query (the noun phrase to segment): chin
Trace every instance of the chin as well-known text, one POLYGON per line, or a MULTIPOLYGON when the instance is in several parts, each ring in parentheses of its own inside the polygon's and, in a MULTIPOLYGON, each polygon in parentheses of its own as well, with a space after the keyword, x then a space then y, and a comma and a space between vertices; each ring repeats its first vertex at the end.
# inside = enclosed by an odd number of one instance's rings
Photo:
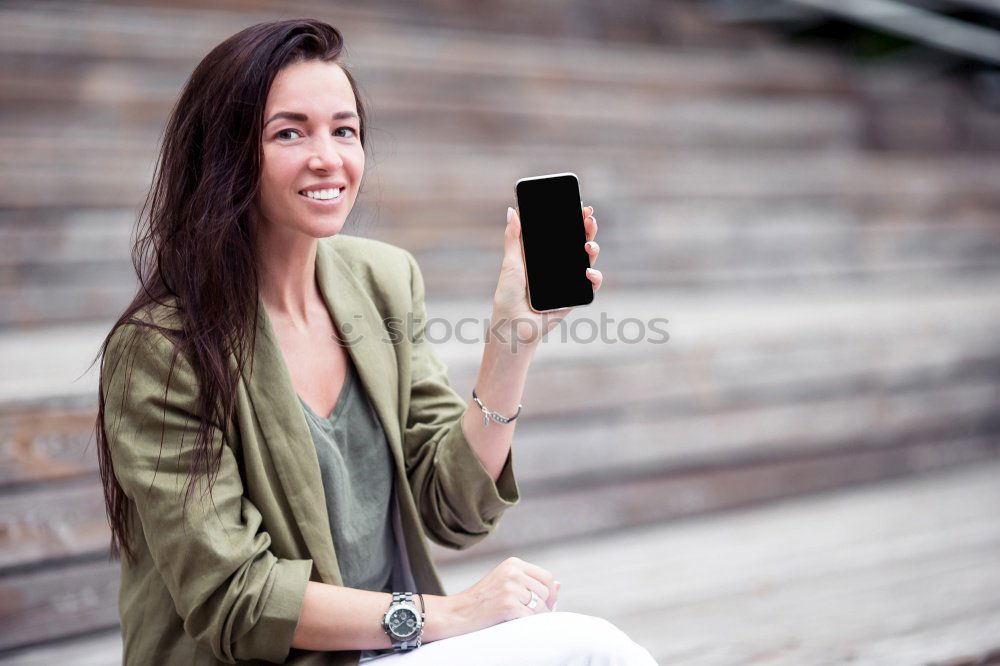
POLYGON ((343 229, 343 223, 339 220, 326 223, 316 223, 305 225, 298 227, 298 231, 304 235, 317 239, 327 238, 337 234, 343 229))
POLYGON ((346 221, 338 215, 325 220, 321 219, 310 220, 305 226, 303 232, 317 239, 334 236, 342 230, 346 221))

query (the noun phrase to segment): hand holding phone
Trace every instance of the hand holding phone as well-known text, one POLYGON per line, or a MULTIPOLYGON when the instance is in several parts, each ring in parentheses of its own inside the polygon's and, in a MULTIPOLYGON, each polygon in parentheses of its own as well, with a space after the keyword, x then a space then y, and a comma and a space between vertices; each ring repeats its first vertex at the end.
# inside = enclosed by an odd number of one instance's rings
MULTIPOLYGON (((593 207, 582 207, 577 185, 569 196, 557 196, 560 221, 554 226, 540 209, 528 201, 532 188, 521 189, 519 180, 517 191, 519 207, 528 215, 529 209, 535 212, 530 217, 533 231, 540 225, 562 230, 552 238, 559 243, 554 249, 559 255, 558 260, 569 259, 573 265, 557 275, 557 279, 568 278, 567 284, 583 275, 585 290, 578 284, 569 286, 583 293, 581 298, 561 298, 558 293, 547 301, 543 292, 547 282, 543 271, 533 271, 530 298, 525 256, 531 256, 534 269, 536 256, 541 258, 543 270, 547 265, 544 243, 535 245, 534 238, 545 240, 545 236, 533 235, 528 239, 518 211, 509 207, 504 238, 504 252, 499 281, 494 296, 492 321, 510 342, 512 351, 521 345, 533 346, 568 315, 574 301, 589 303, 603 282, 602 272, 590 267, 597 259, 600 249, 596 241, 597 226, 593 207), (578 254, 581 250, 587 259, 578 263, 578 254), (539 247, 542 252, 531 251, 539 247)), ((574 174, 556 174, 537 178, 570 176, 576 183, 574 174)), ((527 182, 535 179, 522 179, 527 182)))
POLYGON ((587 241, 585 227, 581 220, 582 203, 578 177, 572 173, 561 173, 520 179, 515 186, 521 230, 521 244, 525 269, 529 305, 534 312, 543 313, 590 304, 593 300, 596 287, 586 273, 592 259, 585 248, 587 241))

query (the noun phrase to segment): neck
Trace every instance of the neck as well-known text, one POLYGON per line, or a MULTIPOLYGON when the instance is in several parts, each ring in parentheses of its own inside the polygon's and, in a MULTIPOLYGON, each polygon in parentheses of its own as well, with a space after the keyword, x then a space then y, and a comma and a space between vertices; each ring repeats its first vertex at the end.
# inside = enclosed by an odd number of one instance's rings
POLYGON ((304 325, 309 323, 311 313, 316 312, 314 305, 323 301, 316 282, 315 266, 318 241, 303 234, 270 230, 266 224, 258 237, 258 254, 260 270, 259 290, 261 299, 268 313, 304 325))

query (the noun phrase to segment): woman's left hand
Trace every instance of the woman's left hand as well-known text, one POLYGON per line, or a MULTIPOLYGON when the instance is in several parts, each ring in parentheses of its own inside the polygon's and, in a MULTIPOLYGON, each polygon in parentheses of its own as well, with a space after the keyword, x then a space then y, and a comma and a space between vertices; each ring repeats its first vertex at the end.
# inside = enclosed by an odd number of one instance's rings
MULTIPOLYGON (((535 344, 572 311, 572 307, 539 314, 529 307, 526 285, 526 273, 521 247, 521 226, 518 212, 511 208, 508 212, 508 219, 505 231, 504 253, 499 281, 494 296, 492 326, 498 322, 516 322, 516 328, 512 330, 509 324, 501 323, 501 329, 505 334, 510 333, 514 338, 509 344, 535 344)), ((589 262, 592 267, 601 249, 595 240, 598 226, 593 215, 593 206, 582 207, 581 217, 586 239, 585 250, 589 256, 589 262)), ((603 277, 600 271, 592 268, 587 270, 587 278, 591 281, 595 293, 600 288, 603 277)))

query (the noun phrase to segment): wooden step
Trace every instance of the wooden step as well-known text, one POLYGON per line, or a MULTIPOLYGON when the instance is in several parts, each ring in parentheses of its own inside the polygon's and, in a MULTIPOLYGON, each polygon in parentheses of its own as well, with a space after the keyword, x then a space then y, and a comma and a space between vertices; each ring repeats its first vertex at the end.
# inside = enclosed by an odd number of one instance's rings
MULTIPOLYGON (((998 538, 991 508, 997 504, 997 462, 868 486, 691 520, 670 522, 510 552, 554 573, 562 582, 559 610, 606 617, 648 649, 661 664, 731 664, 766 652, 774 664, 821 663, 842 657, 860 665, 902 660, 941 663, 978 663, 997 649, 996 584, 987 584, 995 574, 998 538), (772 621, 747 626, 743 619, 766 608, 772 621), (595 567, 612 560, 617 563, 597 582, 592 575, 595 567), (670 585, 671 596, 662 595, 663 585, 670 585), (675 628, 665 635, 662 626, 675 628)), ((2 666, 39 666, 66 661, 93 666, 121 663, 121 637, 116 628, 60 642, 0 654, 2 666)), ((498 563, 500 555, 441 563, 441 573, 448 591, 455 594, 474 584, 498 563)), ((117 576, 111 566, 100 575, 117 576)))
POLYGON ((110 542, 110 532, 105 514, 104 501, 99 478, 92 474, 68 484, 47 484, 20 491, 8 492, 0 496, 0 523, 4 527, 0 539, 4 546, 0 562, 0 572, 19 567, 37 567, 52 563, 56 560, 83 556, 92 557, 96 554, 107 553, 110 542))
POLYGON ((77 636, 62 636, 33 646, 7 651, 0 654, 0 663, 4 666, 49 666, 54 663, 73 663, 79 666, 120 666, 123 661, 121 632, 117 623, 113 629, 103 629, 77 636))
POLYGON ((993 515, 1000 499, 1000 461, 715 515, 505 552, 441 567, 448 590, 463 590, 477 582, 509 553, 550 570, 562 582, 558 610, 608 617, 661 663, 709 666, 762 662, 776 665, 849 663, 871 666, 890 663, 953 664, 991 663, 1000 646, 1000 569, 994 565, 1000 555, 1000 526, 993 515))
MULTIPOLYGON (((939 471, 943 463, 954 469, 955 488, 975 489, 970 496, 985 497, 980 491, 996 476, 997 446, 955 442, 947 448, 939 444, 869 452, 863 458, 794 460, 737 472, 719 470, 712 474, 669 477, 649 482, 624 498, 613 486, 539 498, 529 496, 505 516, 492 538, 460 554, 434 546, 434 557, 443 565, 449 590, 456 593, 473 583, 505 556, 516 554, 549 568, 544 555, 530 556, 530 552, 575 537, 575 544, 613 542, 621 555, 622 529, 647 524, 664 525, 665 514, 690 515, 693 507, 702 510, 752 507, 767 499, 842 486, 845 482, 868 483, 914 472, 939 471), (614 524, 613 531, 598 531, 606 524, 614 524), (672 502, 663 493, 668 490, 678 499, 672 502), (951 465, 942 460, 942 449, 951 465)), ((117 566, 97 559, 31 572, 0 575, 0 587, 9 603, 0 619, 0 649, 8 650, 76 633, 92 633, 113 627, 117 621, 117 566)), ((847 525, 871 539, 886 534, 885 515, 874 511, 866 498, 867 508, 853 518, 803 509, 799 528, 824 537, 811 544, 818 552, 796 549, 795 565, 782 567, 786 580, 805 563, 836 567, 835 562, 822 559, 835 553, 867 569, 875 569, 881 582, 886 580, 881 559, 875 559, 864 541, 852 550, 827 543, 847 525)), ((569 593, 559 608, 564 611, 588 598, 605 603, 603 617, 614 617, 625 608, 644 606, 643 595, 653 595, 662 602, 661 578, 650 577, 638 560, 616 558, 615 571, 642 570, 648 585, 627 587, 634 595, 628 599, 615 597, 609 608, 607 592, 599 585, 566 584, 568 567, 558 571, 569 593)), ((961 531, 964 543, 984 537, 983 529, 953 515, 950 521, 939 512, 943 506, 959 506, 919 488, 920 480, 902 482, 919 494, 904 504, 909 515, 944 519, 956 538, 943 539, 941 530, 925 522, 920 543, 954 546, 961 531), (913 511, 914 502, 925 510, 913 511)), ((686 581, 663 610, 696 607, 719 581, 716 576, 701 576, 689 571, 686 581)), ((707 555, 717 563, 751 543, 736 536, 747 528, 773 537, 778 531, 747 523, 741 528, 720 530, 730 547, 707 549, 698 557, 700 562, 707 555)), ((757 513, 799 512, 794 506, 815 506, 828 500, 834 507, 844 500, 820 498, 753 510, 757 513)), ((624 553, 656 554, 657 571, 663 573, 662 551, 678 556, 678 549, 629 548, 624 553)), ((959 500, 966 508, 989 512, 990 502, 959 500)), ((746 591, 747 580, 733 572, 725 580, 746 591)), ((802 577, 806 590, 819 590, 816 576, 802 577)), ((685 531, 700 523, 687 521, 671 529, 685 531)), ((911 558, 920 548, 897 551, 899 557, 911 558)), ((870 498, 878 489, 849 492, 870 498)), ((976 566, 992 564, 996 554, 990 554, 976 566)), ((577 547, 567 549, 577 555, 594 551, 577 547)), ((777 539, 786 555, 792 542, 777 539)), ((731 518, 715 517, 707 523, 726 523, 731 518)), ((897 527, 915 525, 903 517, 897 527)), ((842 491, 833 498, 851 496, 842 491)))
POLYGON ((993 437, 907 445, 856 452, 833 452, 819 456, 797 457, 726 468, 698 469, 654 476, 626 484, 619 478, 609 479, 607 483, 588 484, 546 493, 526 493, 517 507, 521 510, 508 512, 491 537, 465 551, 455 552, 434 545, 435 557, 442 561, 456 561, 472 557, 499 557, 529 547, 602 534, 611 536, 616 530, 758 505, 764 502, 817 493, 864 483, 871 483, 966 465, 988 465, 1000 460, 1000 439, 993 437))
MULTIPOLYGON (((495 542, 500 549, 534 543, 533 528, 545 527, 544 534, 570 536, 619 527, 623 521, 651 522, 723 508, 736 504, 825 489, 856 482, 1000 456, 1000 427, 993 416, 996 387, 938 390, 906 401, 900 397, 880 400, 894 416, 873 419, 858 408, 838 413, 826 405, 802 406, 799 414, 785 414, 779 409, 758 408, 734 418, 724 414, 709 423, 705 417, 608 426, 598 420, 564 419, 560 428, 522 426, 515 443, 519 483, 526 498, 531 498, 530 521, 507 532, 509 538, 495 542), (649 500, 655 492, 662 502, 626 519, 620 513, 626 507, 649 500), (594 504, 585 500, 572 515, 562 510, 590 493, 605 503, 605 511, 593 514, 594 504), (795 469, 809 471, 810 479, 797 483, 780 477, 795 469), (721 485, 720 478, 740 488, 731 492, 721 485), (971 404, 956 406, 953 401, 967 398, 971 404), (935 406, 934 399, 944 401, 949 407, 935 406)), ((109 537, 100 482, 96 477, 84 477, 71 484, 47 485, 0 494, 0 570, 107 552, 109 537)), ((860 396, 869 405, 878 396, 860 396)))
MULTIPOLYGON (((955 155, 920 158, 899 154, 863 154, 847 152, 828 152, 818 155, 785 150, 765 153, 690 151, 655 154, 621 150, 595 162, 592 151, 538 145, 531 147, 512 146, 486 154, 469 144, 440 145, 432 149, 410 142, 399 145, 393 157, 375 161, 377 172, 367 176, 358 202, 373 207, 398 205, 425 206, 489 200, 513 203, 513 184, 524 175, 573 170, 580 178, 582 195, 591 202, 604 205, 605 216, 624 205, 678 198, 696 201, 813 202, 824 206, 883 201, 907 196, 926 206, 967 197, 972 203, 995 200, 993 184, 1000 175, 1000 167, 993 158, 955 155), (427 168, 427 155, 435 155, 434 169, 427 168)), ((60 159, 81 164, 94 160, 91 168, 61 175, 61 188, 51 189, 43 178, 57 158, 55 144, 43 149, 19 139, 2 140, 4 151, 48 151, 52 157, 34 167, 15 168, 11 163, 0 164, 0 172, 6 177, 0 189, 6 208, 139 207, 150 184, 151 160, 147 169, 128 160, 104 162, 85 146, 65 146, 60 159)))
MULTIPOLYGON (((995 258, 959 260, 906 260, 874 266, 859 266, 849 263, 802 267, 748 266, 732 266, 710 271, 671 266, 628 265, 626 256, 604 258, 603 253, 598 266, 605 275, 604 293, 634 289, 645 291, 659 288, 675 290, 691 289, 707 296, 717 291, 755 285, 758 289, 815 288, 836 288, 848 283, 867 288, 883 285, 931 286, 943 280, 957 283, 964 279, 988 278, 999 274, 995 258)), ((27 270, 2 271, 0 295, 6 297, 0 311, 0 322, 5 325, 31 325, 101 319, 121 312, 137 289, 130 265, 125 262, 113 263, 31 267, 27 270)), ((435 268, 423 270, 425 282, 431 291, 454 298, 490 300, 496 285, 499 259, 493 251, 472 257, 417 254, 418 260, 435 268)))
MULTIPOLYGON (((589 363, 658 362, 685 369, 690 363, 732 363, 757 356, 800 354, 802 371, 815 372, 825 353, 841 349, 826 367, 836 369, 860 352, 866 361, 889 370, 890 359, 907 363, 956 362, 966 351, 972 358, 995 351, 986 341, 1000 328, 1000 305, 996 278, 955 282, 941 281, 927 288, 874 286, 862 291, 843 286, 833 289, 738 290, 728 293, 701 293, 688 290, 602 291, 593 305, 576 310, 550 334, 536 355, 535 364, 562 363, 585 366, 589 363), (616 336, 617 324, 630 317, 649 323, 655 318, 667 318, 668 344, 630 344, 616 336), (602 317, 608 321, 609 336, 587 343, 592 323, 573 324, 576 319, 589 318, 600 327, 602 317), (574 329, 580 337, 568 338, 574 329)), ((96 367, 88 369, 112 322, 105 320, 95 324, 53 326, 25 331, 0 331, 0 366, 9 369, 0 380, 0 403, 25 407, 34 402, 74 396, 96 396, 96 367)), ((491 313, 490 299, 452 300, 430 292, 427 297, 427 316, 452 327, 465 318, 477 319, 479 331, 491 313)), ((427 335, 444 361, 458 372, 471 371, 478 363, 484 336, 480 333, 470 345, 453 336, 445 338, 433 325, 427 335)), ((729 379, 764 370, 773 377, 774 369, 733 366, 729 379)), ((663 338, 646 323, 648 338, 663 338)))
MULTIPOLYGON (((907 260, 987 259, 996 256, 999 244, 994 206, 988 202, 971 202, 947 214, 939 206, 883 202, 834 211, 818 210, 804 202, 710 202, 675 199, 628 206, 624 211, 595 204, 604 263, 628 254, 630 264, 642 263, 700 272, 723 270, 729 265, 761 261, 774 266, 819 266, 833 262, 876 265, 907 260)), ((137 212, 124 208, 92 209, 48 208, 34 210, 0 209, 0 270, 46 264, 77 265, 99 262, 128 263, 137 212)), ((479 202, 456 202, 445 207, 415 206, 404 200, 388 199, 377 212, 361 204, 342 232, 346 234, 376 238, 405 248, 431 261, 435 253, 489 252, 498 250, 504 224, 504 202, 486 198, 479 202)))
MULTIPOLYGON (((995 381, 1000 362, 994 342, 1000 326, 1000 290, 989 284, 960 293, 869 294, 867 300, 844 293, 840 299, 758 297, 714 302, 678 297, 673 311, 648 299, 623 300, 606 312, 612 321, 668 315, 668 344, 562 341, 559 329, 538 351, 523 399, 529 418, 518 426, 516 453, 519 479, 526 492, 551 502, 582 487, 613 487, 625 502, 643 484, 680 475, 747 474, 795 459, 803 465, 825 460, 818 473, 823 484, 848 483, 857 472, 849 460, 887 460, 887 474, 992 455, 1000 440, 995 381)), ((0 480, 0 514, 5 522, 2 567, 98 552, 107 541, 92 439, 94 372, 72 382, 87 367, 80 350, 94 348, 71 329, 6 337, 1 361, 17 373, 1 389, 8 406, 0 414, 1 456, 11 462, 0 480), (33 378, 34 384, 17 382, 17 375, 33 378)), ((466 396, 475 378, 481 346, 452 339, 436 345, 456 390, 466 396)), ((474 307, 430 304, 442 321, 480 315, 474 307)), ((528 532, 513 532, 512 540, 531 539, 528 532)), ((89 335, 103 336, 103 329, 93 326, 89 335)))
MULTIPOLYGON (((641 85, 651 82, 673 82, 673 90, 737 90, 777 93, 791 91, 845 91, 849 80, 846 65, 829 55, 797 49, 795 58, 787 57, 790 51, 772 40, 769 48, 731 44, 726 48, 707 48, 703 45, 612 43, 571 35, 540 40, 534 35, 503 31, 456 28, 424 25, 417 29, 391 17, 385 21, 381 12, 349 3, 317 3, 315 16, 339 27, 345 36, 349 64, 359 72, 393 66, 432 75, 438 72, 481 72, 485 77, 501 73, 539 82, 569 76, 596 83, 641 85)), ((270 12, 255 12, 242 6, 235 12, 200 6, 196 12, 123 3, 112 8, 103 3, 82 8, 74 3, 46 3, 55 20, 41 20, 36 9, 14 6, 3 9, 0 52, 84 62, 95 59, 172 64, 189 70, 214 46, 244 26, 276 17, 270 12), (61 30, 63 24, 73 25, 72 33, 61 30)))
MULTIPOLYGON (((421 141, 450 142, 458 137, 478 145, 480 153, 489 153, 497 146, 543 144, 561 148, 585 144, 593 152, 630 145, 653 149, 737 149, 770 151, 780 149, 819 150, 856 146, 862 138, 862 112, 853 104, 822 99, 725 97, 707 100, 670 100, 657 93, 627 94, 609 89, 594 92, 588 88, 560 90, 552 85, 537 91, 519 83, 493 88, 461 81, 452 83, 461 87, 456 99, 433 90, 408 94, 401 83, 383 91, 372 90, 368 136, 376 146, 419 137, 421 141)), ((0 135, 14 136, 15 145, 24 144, 23 129, 30 126, 33 153, 19 161, 26 165, 51 165, 49 149, 82 147, 106 134, 103 153, 92 157, 101 163, 118 161, 135 151, 134 165, 143 169, 153 156, 160 126, 166 123, 165 112, 150 108, 147 113, 158 129, 146 129, 133 141, 111 125, 116 118, 107 118, 95 127, 89 118, 70 117, 49 112, 39 119, 9 119, 0 126, 0 135)), ((432 88, 433 82, 422 79, 409 84, 432 88)), ((59 108, 75 108, 74 101, 58 101, 59 108)))
POLYGON ((4 575, 0 575, 0 598, 5 599, 0 614, 0 651, 79 634, 113 628, 119 624, 117 596, 119 585, 119 567, 117 563, 109 563, 106 558, 96 558, 55 568, 4 575))
MULTIPOLYGON (((788 45, 761 33, 712 27, 691 3, 589 2, 585 11, 567 1, 494 3, 474 13, 446 2, 424 7, 396 0, 370 4, 305 0, 299 8, 340 26, 372 116, 372 155, 350 229, 409 248, 425 271, 429 313, 440 321, 487 315, 500 261, 504 209, 513 202, 513 182, 524 175, 571 170, 581 175, 585 201, 597 206, 606 285, 594 307, 577 309, 567 323, 603 316, 665 321, 668 344, 562 340, 553 334, 535 356, 513 454, 523 498, 491 539, 462 554, 434 547, 446 571, 485 571, 501 557, 560 540, 577 544, 566 551, 617 563, 605 581, 563 604, 618 619, 654 647, 660 663, 739 663, 771 655, 776 663, 819 663, 831 657, 947 659, 993 650, 985 637, 995 604, 981 571, 995 560, 996 543, 983 527, 996 485, 970 473, 934 491, 911 485, 887 504, 861 492, 851 515, 810 506, 795 522, 723 523, 724 540, 678 536, 705 571, 692 570, 672 541, 631 542, 621 528, 652 525, 775 500, 953 467, 992 471, 1000 457, 1000 422, 996 415, 1000 320, 995 141, 1000 120, 970 107, 964 93, 937 79, 914 86, 905 67, 868 79, 836 57, 788 45), (727 555, 751 543, 750 558, 793 586, 762 600, 775 581, 750 575, 727 555), (765 615, 774 621, 727 645, 734 619, 765 615), (932 582, 941 579, 956 593, 929 599, 932 582), (663 571, 680 572, 665 605, 663 571), (606 540, 625 561, 601 551, 606 540)), ((277 0, 70 3, 11 0, 0 12, 0 368, 0 663, 119 662, 116 564, 107 562, 108 533, 93 441, 96 376, 86 365, 135 287, 128 255, 129 233, 152 174, 159 132, 191 69, 209 49, 241 27, 286 11, 277 0)), ((460 395, 470 393, 483 345, 452 339, 435 344, 460 395)))
MULTIPOLYGON (((1000 367, 1000 357, 985 351, 977 357, 970 347, 990 348, 992 338, 967 338, 950 349, 940 340, 939 357, 922 363, 904 354, 893 359, 882 350, 853 347, 835 352, 845 359, 831 367, 832 349, 786 354, 783 371, 767 373, 774 360, 768 355, 739 359, 729 369, 719 361, 707 369, 704 363, 675 364, 608 360, 603 364, 578 362, 574 368, 561 361, 537 362, 523 400, 533 415, 518 428, 519 479, 530 486, 602 477, 606 473, 629 476, 657 471, 742 463, 853 448, 895 446, 900 443, 1000 432, 993 410, 996 394, 993 378, 1000 367), (603 459, 609 442, 615 442, 613 465, 603 459), (719 378, 706 385, 706 370, 719 378), (665 384, 661 373, 670 373, 674 380, 665 384), (551 459, 565 460, 552 470, 551 459)), ((53 406, 12 408, 0 416, 9 463, 0 479, 0 486, 91 476, 96 472, 92 408, 85 402, 75 409, 53 406)), ((465 362, 451 373, 454 387, 466 394, 476 370, 465 362)), ((11 530, 10 554, 27 541, 11 530)), ((45 504, 41 499, 21 504, 29 508, 45 504)), ((934 344, 928 339, 913 342, 915 348, 934 344)), ((36 520, 17 519, 22 524, 36 524, 36 520)), ((50 491, 40 486, 40 498, 50 491)))
MULTIPOLYGON (((673 311, 641 310, 640 299, 607 313, 606 330, 618 343, 562 343, 564 332, 590 336, 591 327, 557 327, 537 353, 523 400, 532 414, 519 431, 522 452, 543 461, 548 436, 600 445, 600 433, 620 432, 628 450, 643 454, 641 443, 669 441, 676 464, 742 454, 752 455, 762 447, 798 446, 792 427, 805 428, 804 442, 819 447, 824 437, 806 437, 816 415, 826 413, 826 422, 843 430, 824 439, 852 441, 860 428, 863 441, 886 442, 934 424, 963 428, 990 412, 990 379, 999 360, 994 343, 1000 320, 996 303, 970 292, 964 301, 946 297, 921 301, 919 318, 912 317, 913 303, 905 298, 849 304, 832 300, 797 315, 790 304, 752 307, 756 299, 724 307, 692 302, 673 311), (616 338, 623 312, 648 322, 655 315, 670 315, 662 330, 647 329, 642 345, 616 338), (770 433, 745 426, 757 420, 781 417, 781 429, 770 433), (559 435, 567 418, 573 424, 567 434, 559 435), (900 321, 913 328, 905 335, 899 332, 900 321)), ((92 437, 97 369, 86 372, 106 327, 94 326, 82 332, 74 328, 5 336, 0 346, 10 379, 0 384, 0 431, 5 433, 3 457, 11 463, 0 472, 0 486, 92 474, 96 469, 92 437)), ((429 336, 448 368, 452 384, 463 396, 469 393, 477 372, 484 324, 464 324, 462 332, 471 342, 441 341, 444 324, 469 317, 482 323, 489 314, 470 306, 431 304, 429 336)))
MULTIPOLYGON (((987 176, 1000 176, 989 160, 959 158, 918 162, 895 157, 829 160, 818 166, 794 158, 775 159, 771 177, 750 190, 728 191, 721 180, 710 193, 694 180, 682 185, 680 170, 662 183, 664 192, 652 194, 633 181, 622 181, 623 191, 613 192, 599 174, 582 173, 586 202, 596 205, 600 222, 601 266, 611 287, 729 288, 754 283, 776 286, 893 283, 912 285, 993 272, 997 270, 996 199, 987 176), (881 186, 877 192, 851 170, 852 161, 881 186), (782 188, 779 169, 784 164, 785 176, 801 180, 790 192, 782 188), (813 183, 801 178, 813 170, 813 183)), ((128 254, 128 243, 137 210, 128 208, 31 207, 0 209, 0 323, 23 325, 108 317, 121 311, 134 291, 134 278, 128 254)), ((408 248, 418 257, 431 292, 453 297, 489 297, 497 275, 505 204, 516 203, 493 174, 478 182, 468 173, 441 174, 441 183, 413 187, 397 164, 383 165, 360 198, 345 233, 371 236, 408 248)), ((723 160, 702 155, 692 172, 713 173, 729 169, 723 160)), ((118 200, 122 195, 98 188, 87 190, 89 196, 118 200)))

